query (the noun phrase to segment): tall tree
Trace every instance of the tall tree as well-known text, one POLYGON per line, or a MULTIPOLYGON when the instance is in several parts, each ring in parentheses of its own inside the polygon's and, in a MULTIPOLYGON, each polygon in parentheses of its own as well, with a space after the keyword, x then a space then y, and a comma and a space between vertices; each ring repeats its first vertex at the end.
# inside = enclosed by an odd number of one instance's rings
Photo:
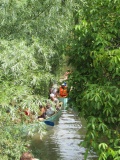
POLYGON ((69 85, 73 87, 70 93, 71 103, 74 107, 75 105, 79 111, 81 116, 85 118, 87 122, 87 131, 84 143, 83 144, 90 149, 94 149, 98 155, 98 160, 107 160, 120 159, 119 150, 120 143, 119 139, 120 131, 120 107, 119 109, 120 101, 120 42, 119 44, 120 38, 120 1, 116 0, 113 1, 109 0, 104 1, 102 0, 88 0, 84 1, 82 0, 78 10, 79 18, 79 24, 75 25, 69 44, 68 43, 69 49, 67 50, 67 54, 69 57, 69 63, 74 67, 73 71, 69 77, 69 85))
MULTIPOLYGON (((70 27, 71 20, 71 16, 68 3, 66 4, 68 7, 62 6, 61 1, 57 0, 20 0, 22 1, 14 0, 1 0, 0 3, 0 44, 0 94, 0 113, 1 117, 0 126, 0 136, 1 140, 0 149, 0 159, 10 160, 13 159, 18 160, 21 152, 25 150, 23 144, 27 144, 21 141, 23 136, 19 129, 15 127, 14 120, 20 116, 18 113, 19 108, 23 109, 26 107, 28 107, 33 111, 37 112, 38 108, 38 104, 48 98, 49 82, 52 80, 56 79, 56 75, 58 74, 63 62, 63 57, 61 53, 63 52, 62 44, 66 43, 65 38, 70 27), (8 126, 12 126, 10 130, 11 131, 7 130, 5 124, 8 126), (7 109, 10 113, 6 114, 7 109)), ((39 129, 41 130, 41 126, 39 129)))
POLYGON ((32 89, 37 93, 47 96, 48 84, 50 80, 54 78, 59 71, 60 67, 62 63, 62 56, 61 52, 63 51, 62 46, 65 42, 65 38, 70 27, 69 26, 71 17, 69 9, 66 9, 66 12, 61 12, 61 8, 65 8, 65 6, 62 6, 60 1, 55 0, 37 1, 28 0, 22 1, 13 0, 7 1, 2 0, 0 3, 0 8, 1 10, 0 15, 1 19, 0 20, 1 24, 0 26, 1 48, 1 52, 2 56, 0 57, 1 65, 1 77, 2 81, 10 83, 15 80, 17 85, 26 85, 30 90, 32 89), (5 78, 7 76, 11 79, 5 78))

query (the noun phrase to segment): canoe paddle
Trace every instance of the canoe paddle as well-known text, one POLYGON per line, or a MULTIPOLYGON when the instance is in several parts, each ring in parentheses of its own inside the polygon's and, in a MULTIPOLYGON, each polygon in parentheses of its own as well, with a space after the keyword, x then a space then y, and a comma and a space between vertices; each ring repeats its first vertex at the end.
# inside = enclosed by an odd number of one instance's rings
POLYGON ((49 121, 45 120, 44 123, 51 126, 54 126, 54 122, 49 121))

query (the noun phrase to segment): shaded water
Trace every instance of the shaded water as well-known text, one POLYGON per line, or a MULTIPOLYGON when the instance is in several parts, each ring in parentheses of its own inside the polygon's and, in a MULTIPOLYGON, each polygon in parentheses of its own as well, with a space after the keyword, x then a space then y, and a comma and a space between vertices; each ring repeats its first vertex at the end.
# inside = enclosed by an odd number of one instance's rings
MULTIPOLYGON (((55 126, 53 127, 49 127, 47 135, 41 141, 37 135, 33 138, 31 147, 34 155, 41 160, 83 160, 84 158, 85 148, 79 146, 80 142, 84 140, 83 139, 85 134, 85 124, 83 120, 78 119, 77 115, 76 115, 72 112, 64 110, 63 109, 62 114, 58 121, 55 122, 55 126)), ((92 152, 92 154, 89 154, 88 160, 95 160, 95 156, 92 152)))

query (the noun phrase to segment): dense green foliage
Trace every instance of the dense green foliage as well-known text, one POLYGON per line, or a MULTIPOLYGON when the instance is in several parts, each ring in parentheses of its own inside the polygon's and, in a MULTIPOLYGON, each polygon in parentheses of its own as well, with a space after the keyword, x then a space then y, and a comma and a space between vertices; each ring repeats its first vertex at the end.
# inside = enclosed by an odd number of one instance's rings
POLYGON ((74 67, 73 71, 69 77, 69 85, 72 86, 72 91, 70 92, 71 104, 79 110, 81 116, 85 118, 87 122, 87 131, 85 139, 83 143, 84 146, 90 149, 94 149, 98 155, 98 160, 116 160, 120 159, 120 26, 120 0, 105 0, 107 1, 99 0, 87 0, 85 1, 81 1, 81 5, 77 12, 78 22, 75 26, 73 32, 70 36, 70 41, 69 41, 67 54, 69 57, 69 63, 74 67))
MULTIPOLYGON (((65 42, 65 38, 70 27, 70 11, 67 7, 66 10, 62 1, 56 0, 1 0, 0 3, 0 44, 0 116, 0 137, 1 141, 0 148, 0 159, 6 160, 10 159, 14 159, 18 160, 20 156, 21 152, 27 149, 25 144, 29 141, 24 142, 23 135, 20 130, 16 126, 15 121, 19 121, 21 113, 18 109, 23 110, 26 108, 28 108, 36 114, 38 107, 39 103, 43 103, 48 98, 49 88, 50 83, 59 78, 59 75, 63 61, 63 57, 61 53, 63 52, 62 46, 65 42), (13 126, 10 130, 6 129, 6 126, 13 126), (8 110, 10 111, 9 115, 5 112, 8 110)), ((22 121, 19 122, 22 126, 24 122, 23 120, 28 121, 26 117, 22 117, 22 121)))
MULTIPOLYGON (((120 26, 120 0, 114 0, 60 0, 1 0, 0 3, 0 59, 0 137, 1 141, 0 148, 0 159, 6 160, 13 159, 18 160, 21 152, 27 149, 25 146, 29 144, 29 140, 23 141, 24 136, 19 128, 16 128, 14 121, 20 119, 21 113, 19 113, 19 109, 29 108, 36 113, 40 102, 43 103, 48 97, 48 93, 50 82, 59 78, 59 74, 64 61, 64 52, 69 58, 69 63, 73 66, 73 71, 69 77, 69 86, 73 86, 70 93, 71 103, 74 106, 79 110, 80 116, 83 116, 87 122, 87 133, 83 145, 89 149, 94 149, 98 155, 99 160, 116 160, 120 159, 120 108, 119 109, 120 101, 120 26), (9 128, 5 128, 8 126, 14 126, 9 128), (9 113, 5 112, 9 109, 9 113)), ((30 120, 22 115, 25 122, 30 120)), ((24 121, 20 121, 20 125, 24 125, 24 121)), ((39 129, 42 130, 42 125, 39 129)))
POLYGON ((19 114, 19 111, 17 106, 15 109, 13 108, 12 107, 9 113, 9 109, 2 108, 2 110, 0 113, 0 137, 1 141, 0 146, 0 159, 7 160, 19 160, 21 153, 29 150, 30 142, 30 137, 34 135, 34 133, 38 132, 41 138, 45 135, 46 127, 44 123, 40 123, 35 121, 31 123, 27 123, 29 121, 30 121, 29 117, 26 117, 21 111, 21 114, 19 114), (22 123, 18 123, 18 118, 19 120, 21 115, 22 117, 22 123), (26 124, 25 122, 26 121, 26 124))

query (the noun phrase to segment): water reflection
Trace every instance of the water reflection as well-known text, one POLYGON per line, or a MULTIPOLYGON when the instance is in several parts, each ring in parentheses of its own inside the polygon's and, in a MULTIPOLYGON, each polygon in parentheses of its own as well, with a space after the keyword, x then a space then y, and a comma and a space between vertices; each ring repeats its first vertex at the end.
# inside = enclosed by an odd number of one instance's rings
MULTIPOLYGON (((83 120, 79 120, 77 116, 71 112, 64 110, 59 120, 55 122, 55 126, 53 127, 49 127, 47 135, 42 139, 44 140, 40 140, 38 135, 37 135, 33 138, 31 147, 34 152, 33 154, 37 156, 40 160, 83 160, 84 158, 85 148, 79 146, 80 142, 83 140, 85 133, 85 125, 83 120)), ((90 154, 88 159, 91 160, 95 159, 93 153, 91 156, 90 154)))

